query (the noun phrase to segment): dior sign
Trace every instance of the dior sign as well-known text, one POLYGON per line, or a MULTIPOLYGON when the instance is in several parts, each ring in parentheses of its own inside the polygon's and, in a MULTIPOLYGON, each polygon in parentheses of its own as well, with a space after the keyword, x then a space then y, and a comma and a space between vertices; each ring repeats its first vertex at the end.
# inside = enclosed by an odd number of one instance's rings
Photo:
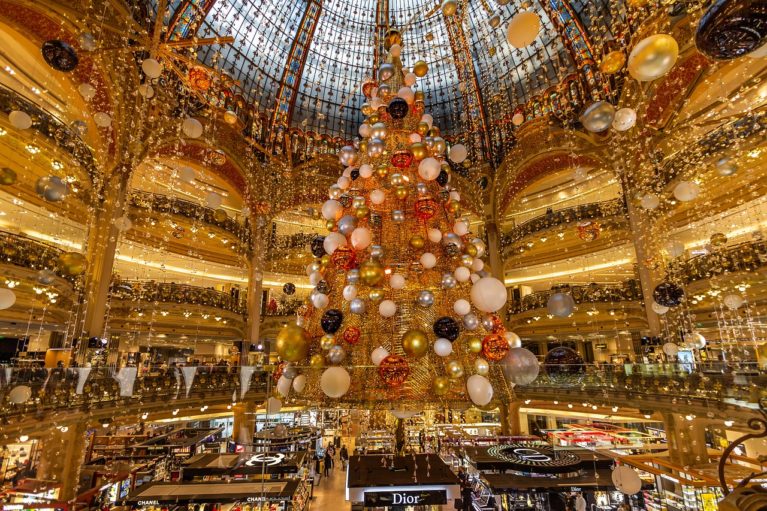
POLYGON ((365 492, 364 497, 364 503, 365 507, 380 507, 403 506, 428 505, 442 505, 447 504, 447 494, 445 490, 427 490, 423 491, 403 491, 381 492, 365 492))

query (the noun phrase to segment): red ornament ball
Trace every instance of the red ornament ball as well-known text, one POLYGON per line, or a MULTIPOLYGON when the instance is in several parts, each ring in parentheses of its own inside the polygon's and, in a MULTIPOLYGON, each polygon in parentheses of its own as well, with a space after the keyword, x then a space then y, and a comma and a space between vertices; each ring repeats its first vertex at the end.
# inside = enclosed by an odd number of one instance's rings
POLYGON ((344 330, 343 335, 343 340, 348 343, 353 345, 358 343, 361 336, 361 332, 359 328, 355 326, 350 326, 344 330))
POLYGON ((331 262, 338 268, 345 270, 349 270, 356 267, 357 264, 355 252, 352 248, 348 246, 336 248, 331 257, 331 262))
POLYGON ((386 385, 392 388, 400 387, 406 380, 410 373, 409 365, 406 359, 398 355, 391 354, 382 361, 378 368, 379 375, 386 385))
POLYGON ((482 345, 482 351, 483 355, 487 360, 496 362, 502 360, 506 355, 509 350, 509 346, 507 341, 502 335, 495 333, 490 333, 483 338, 482 345))
POLYGON ((432 197, 426 196, 420 198, 415 202, 414 207, 416 217, 422 220, 428 220, 432 218, 436 213, 439 207, 436 201, 432 197))
POLYGON ((413 160, 413 155, 411 151, 407 150, 401 150, 394 153, 391 158, 390 161, 394 167, 399 168, 404 168, 409 167, 413 160))

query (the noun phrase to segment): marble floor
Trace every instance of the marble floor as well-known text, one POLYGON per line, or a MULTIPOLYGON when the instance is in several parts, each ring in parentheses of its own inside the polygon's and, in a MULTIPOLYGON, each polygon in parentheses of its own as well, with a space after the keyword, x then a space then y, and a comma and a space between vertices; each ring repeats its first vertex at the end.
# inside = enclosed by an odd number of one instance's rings
POLYGON ((351 508, 351 504, 345 500, 346 476, 346 472, 336 456, 336 463, 334 468, 328 477, 321 477, 318 485, 314 486, 314 498, 310 502, 309 511, 347 511, 351 508))

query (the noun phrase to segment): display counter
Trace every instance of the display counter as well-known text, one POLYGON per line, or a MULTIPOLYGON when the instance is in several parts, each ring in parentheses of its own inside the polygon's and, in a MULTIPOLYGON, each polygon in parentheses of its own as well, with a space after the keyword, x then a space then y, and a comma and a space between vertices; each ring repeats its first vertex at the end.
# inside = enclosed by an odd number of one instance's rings
POLYGON ((149 483, 139 488, 128 496, 123 503, 135 509, 150 511, 159 511, 170 506, 180 507, 185 506, 194 511, 228 511, 236 508, 245 511, 303 511, 307 504, 309 492, 306 483, 300 480, 278 481, 188 482, 182 483, 149 483))
POLYGON ((347 477, 346 500, 350 501, 354 508, 379 509, 394 508, 414 511, 429 510, 455 510, 455 500, 460 498, 459 479, 437 454, 417 454, 408 456, 356 455, 350 457, 347 477))

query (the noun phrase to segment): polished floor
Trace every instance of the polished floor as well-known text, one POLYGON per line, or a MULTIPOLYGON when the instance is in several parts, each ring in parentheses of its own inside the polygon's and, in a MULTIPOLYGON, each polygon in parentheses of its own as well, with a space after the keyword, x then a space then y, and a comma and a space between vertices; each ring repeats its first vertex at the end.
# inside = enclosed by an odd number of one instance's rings
POLYGON ((309 510, 314 511, 319 511, 330 510, 337 511, 348 510, 351 508, 351 504, 345 500, 346 472, 343 468, 337 455, 335 467, 331 472, 328 477, 322 476, 320 479, 319 484, 314 487, 314 498, 310 501, 309 510))

